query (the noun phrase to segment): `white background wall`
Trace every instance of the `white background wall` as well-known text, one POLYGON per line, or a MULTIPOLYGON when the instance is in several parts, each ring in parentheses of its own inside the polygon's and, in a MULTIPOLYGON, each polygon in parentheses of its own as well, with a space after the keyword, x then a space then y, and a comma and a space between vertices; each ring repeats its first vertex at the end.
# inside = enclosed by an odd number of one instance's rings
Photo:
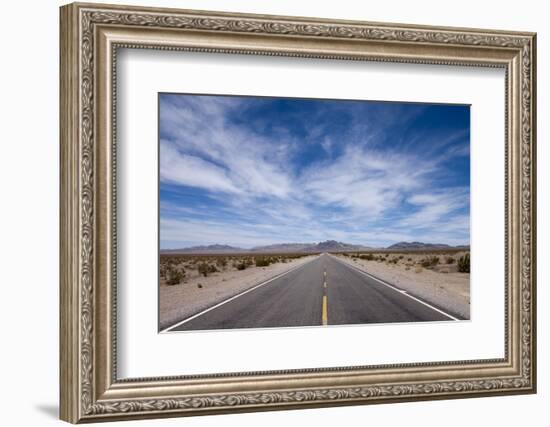
MULTIPOLYGON (((58 6, 63 4, 56 0, 5 2, 2 6, 0 88, 0 201, 0 320, 1 330, 0 373, 1 419, 3 425, 42 426, 60 424, 57 418, 58 386, 58 110, 58 6)), ((427 1, 396 1, 360 2, 355 0, 321 1, 279 0, 275 1, 219 0, 144 1, 132 0, 132 4, 303 16, 534 31, 538 32, 538 110, 539 202, 538 249, 539 253, 538 290, 539 312, 539 391, 538 395, 484 398, 446 401, 244 414, 168 420, 128 422, 123 425, 251 426, 364 424, 392 426, 405 423, 411 426, 472 426, 487 423, 500 426, 525 425, 534 426, 547 425, 550 400, 548 368, 550 340, 546 333, 549 322, 550 293, 547 288, 550 270, 545 259, 550 256, 550 241, 543 238, 549 235, 550 195, 546 189, 550 178, 550 151, 545 143, 549 136, 549 127, 543 118, 550 116, 550 101, 546 76, 550 75, 550 35, 544 3, 533 0, 484 2, 467 0, 459 2, 427 1)))

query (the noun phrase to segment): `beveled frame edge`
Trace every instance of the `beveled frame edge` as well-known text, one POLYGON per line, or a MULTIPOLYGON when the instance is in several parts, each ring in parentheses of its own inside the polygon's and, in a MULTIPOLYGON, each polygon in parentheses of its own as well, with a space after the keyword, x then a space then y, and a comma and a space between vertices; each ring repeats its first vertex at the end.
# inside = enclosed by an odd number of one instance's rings
MULTIPOLYGON (((465 397, 511 393, 533 393, 536 388, 535 293, 535 195, 535 34, 529 33, 433 27, 273 16, 236 14, 90 4, 72 4, 61 8, 60 136, 61 140, 60 259, 60 417, 66 421, 77 422, 245 411, 465 397), (112 274, 107 248, 112 246, 110 217, 102 214, 112 208, 112 153, 101 149, 111 137, 113 117, 109 95, 114 83, 110 78, 115 46, 144 46, 133 39, 138 28, 145 39, 155 32, 159 34, 150 46, 174 49, 164 41, 179 31, 195 38, 195 44, 201 45, 200 40, 230 39, 226 51, 237 51, 245 40, 242 52, 254 54, 254 43, 268 36, 289 47, 278 47, 281 54, 301 56, 317 48, 316 57, 326 56, 327 44, 348 59, 360 55, 364 45, 370 43, 370 57, 377 51, 382 61, 386 51, 400 47, 402 53, 391 56, 393 61, 413 62, 420 52, 439 51, 440 62, 456 63, 458 53, 470 52, 466 63, 494 62, 507 65, 507 85, 508 191, 510 196, 507 228, 510 232, 510 275, 508 307, 510 335, 507 361, 471 364, 452 363, 431 366, 383 367, 369 371, 305 372, 299 375, 227 376, 187 380, 166 378, 116 382, 111 350, 111 294, 102 280, 112 274), (123 33, 134 29, 133 37, 123 33)), ((198 49, 209 50, 208 45, 198 49)))

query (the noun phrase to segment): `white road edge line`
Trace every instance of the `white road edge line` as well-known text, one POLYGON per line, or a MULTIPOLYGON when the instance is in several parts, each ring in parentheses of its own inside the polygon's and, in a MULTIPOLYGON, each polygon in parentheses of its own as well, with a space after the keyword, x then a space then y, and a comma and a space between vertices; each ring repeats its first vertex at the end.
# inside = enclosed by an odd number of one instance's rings
POLYGON ((338 259, 336 256, 330 255, 337 261, 351 267, 352 268, 372 279, 410 298, 442 314, 455 321, 461 320, 431 305, 409 294, 407 291, 399 289, 395 287, 390 284, 385 282, 354 266, 338 259))
POLYGON ((233 300, 250 292, 292 272, 316 260, 320 255, 315 258, 303 264, 297 266, 287 271, 273 277, 251 288, 246 290, 223 301, 202 311, 179 322, 160 331, 160 333, 168 332, 177 327, 192 320, 233 300))

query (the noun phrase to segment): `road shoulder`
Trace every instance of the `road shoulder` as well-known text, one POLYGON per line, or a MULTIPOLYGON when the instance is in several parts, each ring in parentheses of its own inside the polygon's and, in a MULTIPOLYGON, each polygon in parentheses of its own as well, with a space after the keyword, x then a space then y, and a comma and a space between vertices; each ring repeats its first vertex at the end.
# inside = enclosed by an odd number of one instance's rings
POLYGON ((331 255, 340 261, 372 275, 388 283, 446 311, 457 315, 463 319, 470 320, 470 275, 461 273, 443 273, 427 270, 418 273, 413 270, 407 270, 402 267, 375 261, 359 260, 353 260, 348 257, 331 255))
POLYGON ((206 277, 201 277, 187 283, 173 286, 160 285, 159 294, 159 328, 163 330, 181 321, 240 293, 249 290, 257 285, 305 264, 315 259, 318 255, 312 255, 290 261, 286 263, 273 264, 267 267, 255 267, 240 271, 234 270, 215 273, 206 277))

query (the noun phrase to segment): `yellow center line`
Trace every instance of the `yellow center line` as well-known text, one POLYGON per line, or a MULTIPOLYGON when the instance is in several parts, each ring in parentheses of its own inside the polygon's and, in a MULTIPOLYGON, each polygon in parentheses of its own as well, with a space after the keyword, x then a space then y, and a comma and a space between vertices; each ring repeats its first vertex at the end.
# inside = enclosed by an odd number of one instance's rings
POLYGON ((322 325, 325 326, 328 324, 328 312, 327 307, 328 303, 327 300, 328 300, 326 295, 323 295, 322 306, 322 325))
POLYGON ((323 294, 322 305, 322 325, 325 326, 328 324, 328 299, 326 290, 327 288, 326 275, 327 277, 326 269, 324 269, 323 275, 324 273, 323 288, 325 289, 323 294))

